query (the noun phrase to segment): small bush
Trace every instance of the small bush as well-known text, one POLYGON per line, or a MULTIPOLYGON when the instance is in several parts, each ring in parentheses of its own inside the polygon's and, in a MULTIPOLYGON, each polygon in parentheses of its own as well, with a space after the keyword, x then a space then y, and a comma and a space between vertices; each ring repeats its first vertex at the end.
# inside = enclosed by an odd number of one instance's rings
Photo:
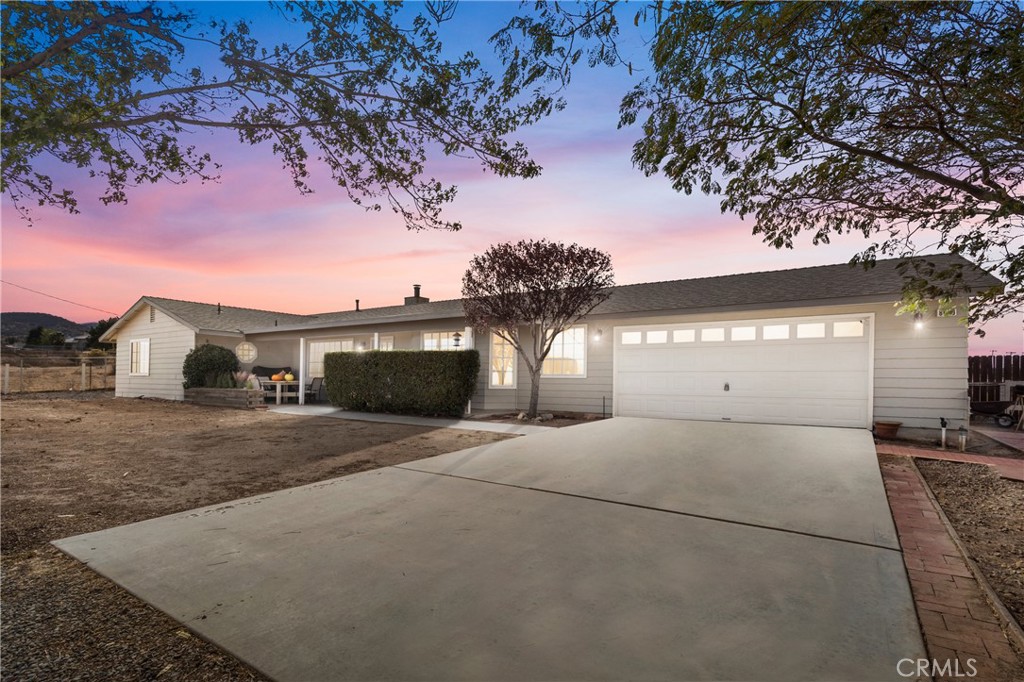
POLYGON ((195 348, 186 355, 182 369, 184 380, 183 384, 185 388, 215 387, 220 375, 227 374, 230 379, 230 373, 239 370, 239 361, 233 352, 226 348, 210 344, 205 344, 195 348))
POLYGON ((435 416, 462 416, 475 387, 480 367, 479 353, 474 350, 458 351, 373 351, 362 353, 326 353, 325 358, 325 384, 329 400, 336 406, 352 410, 435 416))

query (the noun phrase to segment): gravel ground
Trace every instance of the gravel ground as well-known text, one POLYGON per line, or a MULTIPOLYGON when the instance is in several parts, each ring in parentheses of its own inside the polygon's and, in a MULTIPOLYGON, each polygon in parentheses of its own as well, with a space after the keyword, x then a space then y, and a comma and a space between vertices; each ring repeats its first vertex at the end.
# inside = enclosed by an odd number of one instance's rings
POLYGON ((364 470, 444 453, 507 438, 500 434, 317 418, 299 418, 271 413, 204 407, 161 401, 122 399, 96 393, 19 396, 4 399, 2 409, 3 466, 0 470, 3 510, 0 520, 2 621, 0 625, 0 680, 263 680, 259 674, 48 544, 52 540, 364 470))
POLYGON ((1024 483, 1000 478, 988 466, 920 459, 915 462, 971 556, 1003 603, 1019 624, 1024 623, 1024 483))

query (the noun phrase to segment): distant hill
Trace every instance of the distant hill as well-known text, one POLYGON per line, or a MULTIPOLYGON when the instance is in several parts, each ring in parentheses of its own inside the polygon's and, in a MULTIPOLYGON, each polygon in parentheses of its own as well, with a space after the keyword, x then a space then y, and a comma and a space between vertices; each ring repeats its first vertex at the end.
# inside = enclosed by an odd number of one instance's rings
POLYGON ((5 312, 0 315, 0 336, 5 338, 14 337, 23 340, 31 329, 38 326, 58 330, 68 337, 87 333, 96 322, 79 324, 58 316, 44 313, 32 312, 5 312))

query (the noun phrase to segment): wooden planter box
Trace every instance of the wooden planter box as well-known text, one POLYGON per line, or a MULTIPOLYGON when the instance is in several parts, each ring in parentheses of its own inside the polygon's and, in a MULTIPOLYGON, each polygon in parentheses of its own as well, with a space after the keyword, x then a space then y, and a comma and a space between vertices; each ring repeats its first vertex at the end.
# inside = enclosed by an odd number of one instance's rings
POLYGON ((266 409, 263 390, 211 388, 191 388, 185 390, 185 401, 195 404, 243 409, 266 409))

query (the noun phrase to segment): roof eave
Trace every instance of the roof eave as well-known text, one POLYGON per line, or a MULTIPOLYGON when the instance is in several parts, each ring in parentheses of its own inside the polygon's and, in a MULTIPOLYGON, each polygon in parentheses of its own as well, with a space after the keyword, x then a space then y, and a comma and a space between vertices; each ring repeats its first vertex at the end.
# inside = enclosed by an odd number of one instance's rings
POLYGON ((378 324, 391 324, 431 320, 454 319, 464 317, 463 313, 448 312, 443 314, 429 313, 395 316, 388 316, 376 318, 370 317, 354 320, 348 320, 298 325, 286 325, 248 330, 245 334, 259 334, 279 332, 286 332, 362 326, 378 324))
POLYGON ((138 313, 140 308, 144 305, 149 305, 159 310, 173 319, 180 324, 187 327, 195 332, 199 331, 197 327, 187 322, 165 308, 156 303, 149 297, 143 296, 126 311, 99 339, 100 342, 107 343, 116 342, 118 333, 125 324, 138 313))

